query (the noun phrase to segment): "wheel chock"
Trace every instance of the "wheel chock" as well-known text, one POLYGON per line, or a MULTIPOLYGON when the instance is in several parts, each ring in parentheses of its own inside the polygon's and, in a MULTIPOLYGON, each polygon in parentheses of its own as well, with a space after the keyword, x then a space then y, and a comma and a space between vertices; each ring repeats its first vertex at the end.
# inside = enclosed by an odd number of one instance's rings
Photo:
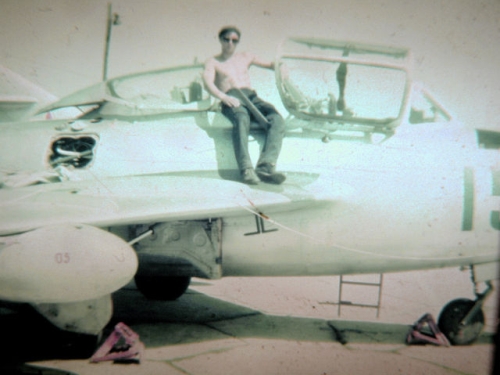
POLYGON ((97 351, 93 355, 90 359, 90 363, 94 363, 111 360, 117 362, 129 362, 138 363, 140 362, 140 358, 145 347, 143 343, 139 339, 139 335, 126 325, 121 322, 115 326, 114 330, 97 351))
POLYGON ((428 343, 440 346, 450 346, 450 343, 446 337, 439 329, 432 315, 428 313, 420 318, 412 327, 409 332, 406 339, 406 344, 428 344, 428 343))

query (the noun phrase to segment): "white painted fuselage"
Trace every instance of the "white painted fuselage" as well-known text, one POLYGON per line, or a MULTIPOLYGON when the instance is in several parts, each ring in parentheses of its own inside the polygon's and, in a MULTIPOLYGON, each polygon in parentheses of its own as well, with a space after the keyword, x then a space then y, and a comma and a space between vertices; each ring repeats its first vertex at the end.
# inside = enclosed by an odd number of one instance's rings
MULTIPOLYGON (((49 161, 52 144, 56 139, 86 137, 95 139, 92 159, 88 166, 68 171, 71 181, 54 184, 63 187, 67 184, 77 187, 79 179, 94 186, 90 198, 105 197, 108 206, 101 206, 101 217, 106 216, 106 208, 123 210, 143 203, 144 210, 165 198, 189 200, 190 215, 179 212, 178 219, 222 219, 221 255, 223 275, 319 275, 399 271, 498 261, 498 212, 496 151, 479 149, 474 134, 462 130, 452 122, 440 123, 402 124, 393 136, 382 142, 368 142, 341 136, 328 143, 322 142, 320 134, 299 129, 288 131, 277 168, 287 174, 287 181, 279 186, 264 184, 250 187, 240 182, 232 147, 230 123, 219 113, 203 112, 167 116, 133 121, 111 118, 97 122, 78 120, 73 124, 57 121, 34 122, 23 124, 2 125, 2 169, 51 172, 49 161), (31 146, 28 152, 15 152, 27 139, 31 146), (114 179, 123 179, 123 184, 113 183, 114 179), (156 179, 147 180, 152 176, 161 176, 162 180, 156 179)), ((59 206, 54 200, 52 213, 46 213, 46 220, 54 225, 72 216, 67 206, 59 206)), ((111 223, 89 214, 80 220, 93 226, 114 227, 111 223)), ((257 133, 249 140, 253 161, 257 160, 262 134, 257 133)), ((161 209, 153 220, 141 218, 136 224, 151 224, 161 221, 161 209)), ((49 193, 40 185, 25 188, 27 193, 37 187, 41 196, 49 193)), ((165 217, 172 218, 173 204, 165 207, 165 217)), ((131 219, 117 220, 115 226, 133 224, 131 219)), ((8 201, 9 190, 0 191, 8 201)))

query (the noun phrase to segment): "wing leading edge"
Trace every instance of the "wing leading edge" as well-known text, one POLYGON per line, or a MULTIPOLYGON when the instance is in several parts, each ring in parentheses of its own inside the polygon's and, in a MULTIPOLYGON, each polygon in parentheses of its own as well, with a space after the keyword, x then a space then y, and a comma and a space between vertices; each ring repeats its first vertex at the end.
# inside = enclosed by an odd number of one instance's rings
POLYGON ((24 232, 43 226, 65 223, 83 223, 101 227, 148 223, 173 220, 189 220, 228 216, 236 216, 249 211, 258 212, 281 212, 298 209, 334 199, 317 188, 317 176, 295 173, 288 185, 279 187, 262 184, 255 189, 234 181, 190 175, 153 175, 110 178, 91 181, 71 181, 0 190, 1 203, 0 218, 0 235, 5 235, 24 232), (312 183, 305 186, 301 184, 305 179, 312 183), (293 184, 293 180, 302 182, 293 184))

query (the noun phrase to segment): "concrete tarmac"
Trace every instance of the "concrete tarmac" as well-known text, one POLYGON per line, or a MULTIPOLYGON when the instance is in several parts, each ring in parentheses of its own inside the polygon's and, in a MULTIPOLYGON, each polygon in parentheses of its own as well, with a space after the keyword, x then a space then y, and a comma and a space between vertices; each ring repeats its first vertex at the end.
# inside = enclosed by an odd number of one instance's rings
MULTIPOLYGON (((90 363, 87 357, 76 359, 59 359, 54 355, 28 362, 31 371, 41 367, 61 370, 65 373, 90 374, 188 374, 192 375, 213 374, 424 374, 491 374, 496 297, 490 298, 484 308, 486 319, 485 330, 477 342, 470 346, 452 347, 440 347, 432 345, 407 345, 405 341, 410 327, 426 311, 437 317, 443 300, 449 297, 445 291, 453 284, 453 298, 465 297, 472 285, 467 285, 468 274, 455 270, 437 270, 384 275, 381 306, 378 319, 376 309, 343 306, 338 316, 338 277, 270 278, 225 278, 217 281, 194 279, 187 293, 175 302, 150 301, 144 298, 132 283, 114 295, 115 310, 113 319, 105 329, 104 338, 108 336, 117 322, 123 322, 139 334, 145 348, 139 363, 120 364, 111 362, 90 363)), ((354 302, 369 303, 374 294, 368 287, 349 294, 345 290, 343 299, 350 299, 354 302)), ((37 339, 42 347, 51 339, 30 332, 30 340, 37 339)))

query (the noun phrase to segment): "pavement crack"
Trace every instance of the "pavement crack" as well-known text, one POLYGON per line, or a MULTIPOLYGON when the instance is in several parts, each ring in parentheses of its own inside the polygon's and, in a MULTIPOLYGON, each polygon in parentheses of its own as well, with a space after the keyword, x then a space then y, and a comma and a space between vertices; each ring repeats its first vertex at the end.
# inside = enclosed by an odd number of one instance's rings
POLYGON ((343 345, 347 344, 348 342, 345 336, 342 331, 335 327, 332 323, 328 322, 328 325, 332 330, 334 334, 336 339, 343 345))

